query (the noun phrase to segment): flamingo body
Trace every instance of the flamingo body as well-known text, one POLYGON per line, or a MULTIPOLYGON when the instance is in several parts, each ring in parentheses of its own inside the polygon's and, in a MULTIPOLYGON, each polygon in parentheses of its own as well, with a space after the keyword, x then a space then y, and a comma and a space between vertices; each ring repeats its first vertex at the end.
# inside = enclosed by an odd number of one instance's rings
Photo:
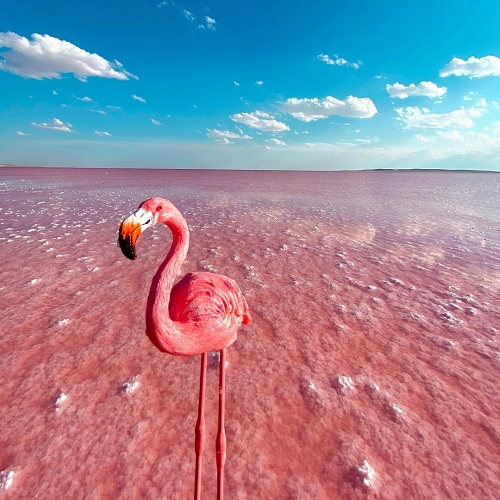
MULTIPOLYGON (((246 301, 234 280, 222 275, 204 272, 186 274, 171 290, 168 308, 168 315, 175 324, 163 338, 158 338, 159 332, 164 332, 168 325, 161 321, 166 315, 165 306, 156 300, 157 293, 150 292, 147 313, 147 332, 148 336, 155 346, 162 351, 177 355, 192 355, 210 351, 216 351, 229 346, 236 340, 238 327, 242 324, 249 324, 251 320, 246 301)), ((151 290, 155 285, 154 281, 151 290)))
POLYGON ((158 223, 165 223, 172 232, 173 238, 172 245, 165 260, 160 266, 152 282, 147 305, 146 320, 148 337, 159 350, 176 355, 190 355, 219 350, 230 345, 236 340, 238 326, 251 323, 251 319, 247 303, 241 291, 235 281, 225 276, 209 272, 188 273, 178 283, 174 284, 189 247, 189 235, 187 223, 174 205, 162 198, 152 198, 140 204, 139 209, 124 220, 120 228, 119 243, 125 255, 132 259, 136 259, 135 246, 136 240, 143 230, 158 223))

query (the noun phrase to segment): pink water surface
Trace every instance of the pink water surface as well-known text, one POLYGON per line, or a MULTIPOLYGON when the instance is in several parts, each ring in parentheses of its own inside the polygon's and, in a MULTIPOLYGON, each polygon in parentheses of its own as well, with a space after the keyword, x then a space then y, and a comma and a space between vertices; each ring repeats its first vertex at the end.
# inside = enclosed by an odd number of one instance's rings
MULTIPOLYGON (((125 260, 116 244, 118 223, 144 200, 156 194, 168 198, 183 212, 191 230, 191 247, 181 273, 209 269, 236 279, 249 302, 254 324, 241 329, 238 339, 228 350, 226 430, 227 434, 226 495, 232 499, 383 499, 498 498, 500 461, 500 386, 499 382, 500 290, 500 174, 439 172, 341 172, 333 173, 50 169, 0 168, 0 360, 0 496, 5 498, 182 499, 192 496, 194 477, 194 440, 200 359, 168 356, 154 349, 145 335, 145 305, 150 282, 171 241, 167 228, 153 228, 140 236, 137 261, 125 260)), ((217 359, 210 355, 207 394, 207 439, 202 480, 203 498, 216 497, 215 441, 217 418, 217 359)))

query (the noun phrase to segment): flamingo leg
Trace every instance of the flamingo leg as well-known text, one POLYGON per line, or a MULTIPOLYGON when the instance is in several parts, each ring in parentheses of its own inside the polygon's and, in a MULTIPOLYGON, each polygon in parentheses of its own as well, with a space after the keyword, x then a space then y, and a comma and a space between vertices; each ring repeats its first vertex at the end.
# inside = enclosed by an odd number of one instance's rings
POLYGON ((226 455, 226 441, 224 423, 225 401, 225 361, 226 349, 224 348, 220 351, 219 372, 219 405, 218 428, 216 443, 217 471, 217 500, 223 500, 223 495, 224 471, 224 467, 226 455))
POLYGON ((207 367, 207 354, 206 352, 201 355, 200 383, 198 417, 195 432, 196 439, 195 440, 196 463, 195 482, 195 487, 194 500, 200 500, 201 496, 201 481, 202 457, 204 445, 205 431, 204 407, 207 367))

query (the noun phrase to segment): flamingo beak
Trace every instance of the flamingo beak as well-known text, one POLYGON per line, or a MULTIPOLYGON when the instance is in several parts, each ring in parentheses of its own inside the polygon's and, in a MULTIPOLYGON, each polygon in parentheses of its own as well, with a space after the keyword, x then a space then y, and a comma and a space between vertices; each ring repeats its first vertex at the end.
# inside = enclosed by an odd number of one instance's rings
POLYGON ((124 255, 131 260, 135 260, 137 257, 135 246, 138 238, 142 231, 140 220, 133 214, 132 214, 125 219, 124 219, 120 226, 118 243, 124 255))

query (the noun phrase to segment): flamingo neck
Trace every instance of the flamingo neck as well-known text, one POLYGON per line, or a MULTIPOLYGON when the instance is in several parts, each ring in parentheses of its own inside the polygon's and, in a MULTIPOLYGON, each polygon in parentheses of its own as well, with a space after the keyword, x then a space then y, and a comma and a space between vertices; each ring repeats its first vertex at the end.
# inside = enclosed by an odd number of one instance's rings
POLYGON ((175 322, 171 319, 169 309, 170 295, 177 276, 186 257, 189 245, 189 233, 186 221, 179 212, 163 222, 168 226, 172 233, 173 239, 170 249, 165 259, 158 269, 153 279, 148 299, 147 312, 147 334, 155 346, 162 351, 175 354, 179 351, 178 341, 181 342, 181 333, 175 322))

